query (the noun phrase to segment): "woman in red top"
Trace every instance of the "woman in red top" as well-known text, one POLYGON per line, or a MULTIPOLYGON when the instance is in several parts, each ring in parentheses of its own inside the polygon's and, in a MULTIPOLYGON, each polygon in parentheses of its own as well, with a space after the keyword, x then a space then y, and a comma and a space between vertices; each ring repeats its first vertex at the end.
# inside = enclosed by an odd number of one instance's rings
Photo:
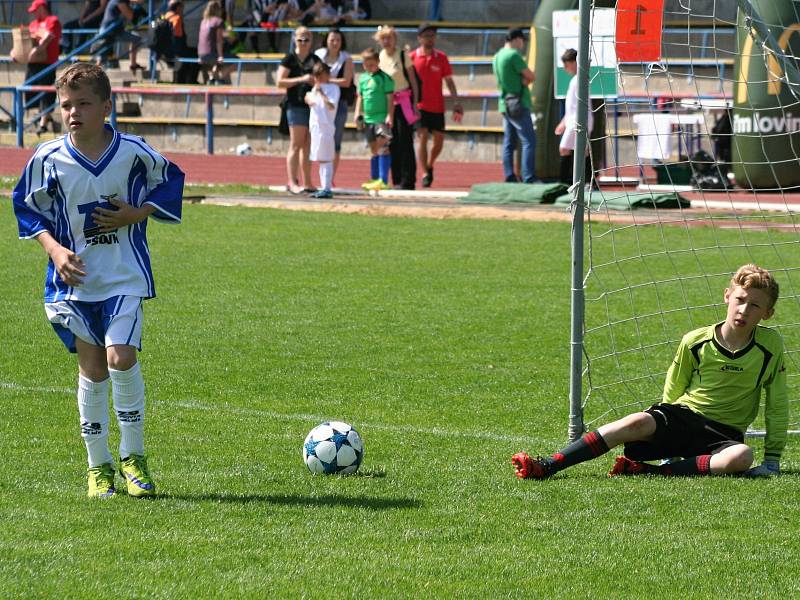
MULTIPOLYGON (((29 30, 34 44, 29 54, 25 79, 27 81, 32 77, 58 61, 62 28, 57 16, 50 14, 47 0, 34 0, 27 10, 34 15, 34 19, 29 25, 29 30)), ((46 132, 49 124, 54 124, 51 114, 56 100, 55 92, 48 92, 41 95, 39 105, 41 113, 37 135, 46 132)), ((51 85, 55 83, 56 72, 53 70, 34 81, 32 85, 51 85)), ((33 92, 26 95, 26 104, 40 93, 33 92)))

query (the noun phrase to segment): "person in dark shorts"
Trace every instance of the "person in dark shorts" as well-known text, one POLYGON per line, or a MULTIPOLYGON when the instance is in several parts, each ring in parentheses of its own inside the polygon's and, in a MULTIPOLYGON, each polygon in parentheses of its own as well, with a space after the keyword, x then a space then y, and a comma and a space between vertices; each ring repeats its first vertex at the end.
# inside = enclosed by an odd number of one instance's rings
MULTIPOLYGON (((34 17, 28 28, 34 44, 27 58, 27 65, 25 77, 26 81, 55 64, 58 60, 59 55, 62 27, 57 16, 51 14, 47 0, 34 0, 26 11, 34 17)), ((49 124, 55 132, 55 127, 52 117, 53 108, 56 102, 56 94, 49 92, 42 93, 36 92, 30 92, 26 94, 26 104, 38 97, 40 114, 37 134, 46 133, 49 124)), ((55 83, 56 77, 55 69, 33 81, 33 85, 50 85, 55 83)))
MULTIPOLYGON (((418 103, 420 118, 418 126, 418 157, 424 173, 422 180, 423 187, 430 187, 434 177, 434 164, 443 147, 445 127, 445 102, 442 90, 442 81, 446 84, 452 98, 456 98, 458 94, 452 75, 452 69, 446 54, 435 48, 436 35, 437 29, 435 25, 424 23, 418 27, 419 47, 410 53, 414 69, 421 82, 421 98, 418 103), (433 139, 429 152, 428 145, 429 136, 433 139)), ((453 105, 453 119, 456 123, 460 122, 464 112, 462 105, 457 102, 453 105)))
POLYGON ((287 159, 287 190, 292 194, 313 193, 317 191, 312 185, 311 174, 310 147, 311 142, 309 126, 310 108, 305 102, 305 95, 311 90, 315 80, 312 73, 314 66, 322 60, 312 52, 312 32, 302 25, 294 31, 294 49, 283 57, 277 72, 276 79, 277 86, 286 90, 286 115, 290 132, 290 144, 287 159))
POLYGON ((379 54, 374 48, 367 48, 361 54, 364 72, 360 74, 358 81, 358 93, 354 115, 356 127, 363 131, 371 152, 370 171, 370 180, 361 186, 368 191, 379 191, 388 189, 388 180, 391 169, 391 157, 389 145, 392 137, 394 80, 379 68, 379 54))
POLYGON ((782 338, 776 330, 758 325, 773 315, 780 288, 771 273, 753 264, 747 264, 737 269, 723 295, 727 308, 725 321, 689 332, 683 338, 667 374, 662 401, 641 412, 634 413, 589 433, 548 458, 532 458, 522 451, 511 458, 518 478, 544 479, 568 467, 600 456, 619 445, 624 445, 624 455, 617 458, 609 476, 645 474, 685 476, 735 474, 767 476, 780 474, 779 460, 787 438, 788 407, 782 338), (750 469, 754 459, 753 450, 744 443, 744 432, 758 414, 763 390, 765 398, 764 415, 766 426, 763 463, 750 469), (683 459, 659 465, 643 462, 674 457, 683 459))

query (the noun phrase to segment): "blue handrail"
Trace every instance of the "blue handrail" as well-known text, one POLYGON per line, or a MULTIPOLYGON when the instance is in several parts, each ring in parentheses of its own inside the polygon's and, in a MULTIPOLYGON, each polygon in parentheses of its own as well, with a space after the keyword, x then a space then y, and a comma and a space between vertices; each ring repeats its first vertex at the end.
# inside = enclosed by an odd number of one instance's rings
POLYGON ((43 77, 54 72, 63 64, 70 61, 72 56, 77 54, 103 38, 110 32, 119 27, 119 24, 115 24, 110 27, 100 31, 92 38, 80 45, 69 55, 60 59, 39 72, 35 74, 25 81, 22 86, 16 88, 14 101, 15 109, 15 118, 17 130, 17 145, 21 147, 23 145, 24 123, 24 109, 25 111, 24 92, 20 90, 26 86, 33 85, 43 77))

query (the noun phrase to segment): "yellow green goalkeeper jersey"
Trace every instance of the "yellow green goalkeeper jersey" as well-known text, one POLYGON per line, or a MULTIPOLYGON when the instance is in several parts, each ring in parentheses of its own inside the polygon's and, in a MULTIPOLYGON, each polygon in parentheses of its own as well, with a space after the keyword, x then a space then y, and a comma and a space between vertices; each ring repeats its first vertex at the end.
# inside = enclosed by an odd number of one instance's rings
POLYGON ((778 331, 758 325, 749 345, 733 354, 720 344, 715 334, 717 324, 689 332, 682 339, 674 360, 667 373, 662 402, 683 405, 708 418, 725 424, 744 432, 758 414, 761 390, 765 390, 765 418, 766 424, 765 459, 779 459, 786 441, 788 421, 788 405, 782 339, 778 331))

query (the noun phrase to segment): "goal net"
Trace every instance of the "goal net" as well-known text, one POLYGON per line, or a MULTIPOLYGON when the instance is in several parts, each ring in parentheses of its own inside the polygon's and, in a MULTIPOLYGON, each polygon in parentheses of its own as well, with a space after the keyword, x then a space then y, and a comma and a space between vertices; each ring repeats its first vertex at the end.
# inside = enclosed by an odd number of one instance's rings
MULTIPOLYGON (((797 398, 800 385, 800 245, 798 239, 800 212, 800 89, 796 77, 800 50, 800 2, 791 0, 743 0, 739 2, 666 0, 664 7, 659 59, 651 62, 619 62, 615 93, 604 89, 602 103, 594 99, 592 111, 605 111, 605 129, 591 132, 594 189, 574 194, 573 203, 580 201, 584 212, 583 241, 583 323, 580 397, 573 388, 570 437, 660 400, 666 373, 684 332, 725 319, 723 293, 733 272, 744 263, 755 263, 773 272, 782 288, 774 317, 763 324, 779 329, 785 341, 792 430, 800 426, 797 398)), ((596 44, 589 44, 592 64, 602 60, 596 44)))

